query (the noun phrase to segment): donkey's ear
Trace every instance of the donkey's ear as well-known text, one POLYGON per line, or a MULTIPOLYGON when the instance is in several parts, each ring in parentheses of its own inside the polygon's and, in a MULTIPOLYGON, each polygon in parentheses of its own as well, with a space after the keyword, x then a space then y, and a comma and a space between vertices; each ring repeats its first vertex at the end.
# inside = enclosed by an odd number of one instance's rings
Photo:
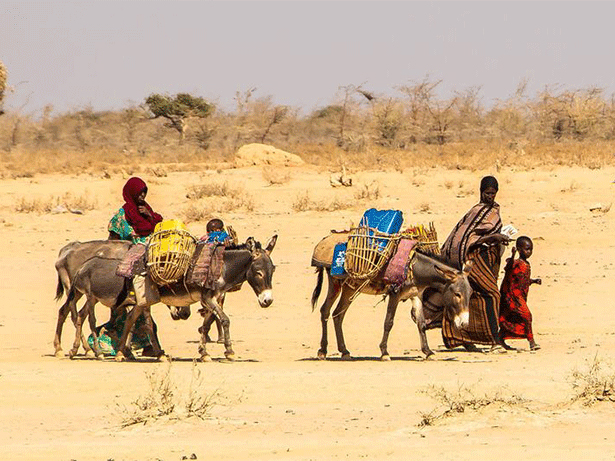
POLYGON ((270 240, 267 245, 265 249, 266 254, 270 254, 273 250, 276 244, 278 237, 278 236, 276 233, 270 240))
POLYGON ((249 237, 246 241, 245 246, 246 244, 246 249, 250 251, 250 252, 254 252, 256 249, 256 243, 253 237, 249 237))
POLYGON ((471 259, 470 261, 465 262, 463 266, 462 271, 466 276, 468 276, 472 269, 474 263, 471 259))
POLYGON ((451 282, 455 280, 457 276, 457 272, 447 269, 443 269, 434 264, 434 267, 437 273, 442 277, 451 282))

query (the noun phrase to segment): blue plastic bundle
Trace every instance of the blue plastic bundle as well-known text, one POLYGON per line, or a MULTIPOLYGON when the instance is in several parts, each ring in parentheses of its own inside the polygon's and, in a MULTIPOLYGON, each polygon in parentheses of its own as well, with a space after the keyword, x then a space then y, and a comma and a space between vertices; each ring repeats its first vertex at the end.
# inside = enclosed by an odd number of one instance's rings
MULTIPOLYGON (((379 232, 386 234, 394 234, 399 232, 403 223, 403 212, 399 210, 378 210, 373 208, 366 211, 361 219, 360 226, 370 228, 369 234, 373 236, 374 232, 370 229, 375 229, 379 232)), ((376 238, 376 243, 380 252, 385 250, 389 240, 383 238, 376 238)))
POLYGON ((331 275, 335 277, 342 277, 346 276, 346 271, 344 267, 346 253, 347 247, 347 242, 342 242, 335 245, 333 253, 333 258, 331 268, 331 275))

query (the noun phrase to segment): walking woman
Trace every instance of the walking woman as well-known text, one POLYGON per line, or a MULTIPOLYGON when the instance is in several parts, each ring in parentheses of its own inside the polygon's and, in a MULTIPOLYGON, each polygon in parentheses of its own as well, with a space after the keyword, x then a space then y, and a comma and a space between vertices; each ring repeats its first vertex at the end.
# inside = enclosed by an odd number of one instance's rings
POLYGON ((485 176, 480 182, 480 203, 472 207, 454 228, 442 247, 442 256, 453 266, 461 268, 466 261, 472 261, 473 265, 469 277, 473 292, 470 302, 470 320, 467 330, 460 331, 444 315, 442 327, 442 332, 445 345, 450 348, 462 345, 469 350, 476 350, 474 344, 499 345, 498 322, 499 315, 500 295, 497 281, 504 245, 509 244, 509 237, 500 233, 502 226, 500 214, 500 206, 495 201, 499 186, 495 176, 485 176))

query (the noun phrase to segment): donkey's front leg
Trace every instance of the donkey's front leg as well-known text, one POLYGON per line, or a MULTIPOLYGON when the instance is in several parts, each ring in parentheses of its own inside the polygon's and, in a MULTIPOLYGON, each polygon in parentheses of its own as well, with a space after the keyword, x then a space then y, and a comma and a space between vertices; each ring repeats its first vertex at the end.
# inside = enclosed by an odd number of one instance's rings
POLYGON ((389 298, 385 320, 384 324, 384 328, 382 340, 380 344, 381 356, 381 361, 389 361, 390 359, 387 348, 388 340, 389 335, 394 323, 394 319, 399 302, 400 297, 398 292, 389 294, 389 298))
MULTIPOLYGON (((219 305, 215 297, 210 294, 203 294, 202 297, 201 304, 207 309, 212 312, 222 325, 224 333, 225 356, 229 360, 234 360, 234 352, 232 349, 230 333, 230 320, 219 305)), ((201 338, 201 351, 202 359, 207 356, 205 348, 206 333, 204 327, 201 338)))
POLYGON ((128 314, 125 322, 123 331, 119 342, 115 359, 117 361, 123 361, 127 358, 133 358, 133 355, 130 349, 133 330, 137 319, 143 312, 145 306, 137 304, 131 310, 128 314))
POLYGON ((426 334, 427 327, 424 315, 423 304, 419 296, 411 297, 412 307, 412 319, 416 322, 419 333, 421 345, 421 351, 425 354, 426 358, 430 358, 434 353, 429 347, 426 334))

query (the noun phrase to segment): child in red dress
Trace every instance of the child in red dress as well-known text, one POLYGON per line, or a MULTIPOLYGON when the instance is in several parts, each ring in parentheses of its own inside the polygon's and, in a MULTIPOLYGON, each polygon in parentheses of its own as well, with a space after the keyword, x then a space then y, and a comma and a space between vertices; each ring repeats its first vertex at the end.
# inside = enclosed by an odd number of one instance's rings
POLYGON ((528 260, 533 253, 533 241, 528 237, 517 237, 516 246, 512 248, 512 256, 507 261, 504 278, 501 286, 500 315, 499 320, 501 345, 507 349, 513 349, 505 343, 504 339, 520 339, 524 338, 528 340, 530 349, 534 351, 541 348, 535 341, 532 330, 532 316, 527 304, 527 298, 530 285, 542 283, 540 278, 531 279, 531 267, 528 260), (516 250, 519 254, 519 259, 515 259, 516 250))

